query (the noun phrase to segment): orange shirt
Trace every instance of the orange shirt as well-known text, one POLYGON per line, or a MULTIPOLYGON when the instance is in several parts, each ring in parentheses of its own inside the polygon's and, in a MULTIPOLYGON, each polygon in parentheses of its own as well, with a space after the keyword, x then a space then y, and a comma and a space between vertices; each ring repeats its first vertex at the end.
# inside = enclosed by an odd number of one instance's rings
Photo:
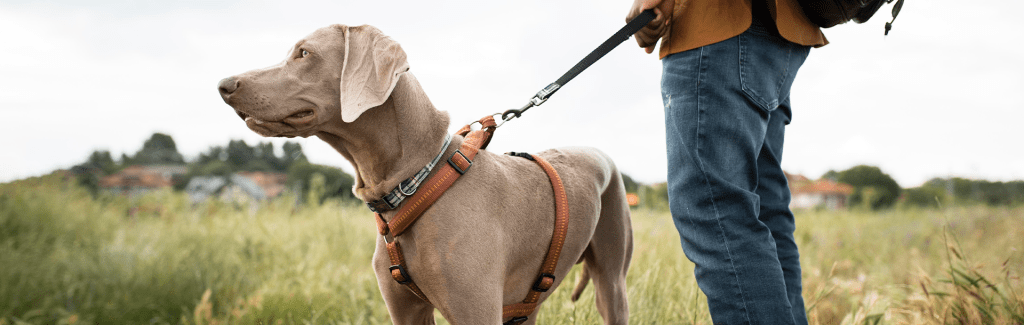
MULTIPOLYGON (((676 0, 672 23, 669 33, 663 38, 659 54, 661 59, 670 54, 681 52, 722 41, 740 34, 748 29, 752 21, 752 13, 751 0, 676 0)), ((826 45, 828 42, 818 26, 811 22, 804 14, 797 0, 753 0, 757 1, 768 1, 767 5, 780 33, 785 39, 801 45, 818 47, 826 45)))

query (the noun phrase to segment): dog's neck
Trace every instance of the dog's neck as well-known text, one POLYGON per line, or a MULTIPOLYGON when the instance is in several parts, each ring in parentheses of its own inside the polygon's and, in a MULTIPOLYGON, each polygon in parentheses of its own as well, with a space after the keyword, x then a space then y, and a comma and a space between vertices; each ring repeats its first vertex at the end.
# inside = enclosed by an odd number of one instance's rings
POLYGON ((390 191, 401 182, 415 174, 439 153, 449 126, 449 114, 437 110, 431 103, 415 78, 409 73, 404 73, 400 78, 390 97, 384 104, 366 111, 357 119, 350 123, 343 122, 339 115, 323 125, 316 135, 334 148, 352 163, 356 172, 354 194, 359 198, 367 202, 376 200, 390 191))

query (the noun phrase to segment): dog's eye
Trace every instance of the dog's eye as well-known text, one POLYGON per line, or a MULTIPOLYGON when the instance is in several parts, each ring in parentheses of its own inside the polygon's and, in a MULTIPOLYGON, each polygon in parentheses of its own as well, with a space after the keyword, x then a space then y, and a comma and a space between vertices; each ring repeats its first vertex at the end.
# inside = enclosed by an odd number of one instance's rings
POLYGON ((301 56, 299 57, 303 57, 303 58, 308 56, 309 55, 308 51, 305 50, 301 50, 301 56))

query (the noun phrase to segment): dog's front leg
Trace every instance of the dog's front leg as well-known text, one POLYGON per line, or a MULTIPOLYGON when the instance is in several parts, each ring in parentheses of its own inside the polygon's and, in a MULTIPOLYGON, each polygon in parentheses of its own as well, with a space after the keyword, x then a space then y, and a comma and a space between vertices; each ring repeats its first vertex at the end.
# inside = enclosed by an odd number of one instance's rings
POLYGON ((396 282, 389 272, 390 260, 382 239, 378 237, 372 264, 377 278, 379 288, 386 305, 393 324, 400 325, 408 324, 412 325, 435 324, 433 312, 434 307, 419 298, 405 286, 396 282))
POLYGON ((418 298, 409 290, 403 286, 398 285, 390 276, 383 278, 378 275, 378 281, 381 292, 386 304, 393 324, 398 325, 410 325, 435 324, 433 311, 434 307, 418 298), (385 282, 390 280, 390 284, 385 282))
MULTIPOLYGON (((434 324, 433 309, 438 309, 444 318, 454 325, 467 324, 501 324, 503 277, 499 276, 496 268, 497 262, 467 264, 462 258, 446 259, 440 263, 423 265, 406 260, 418 272, 413 277, 417 284, 431 300, 429 304, 419 298, 407 287, 395 281, 388 270, 390 262, 383 240, 379 237, 373 260, 374 268, 380 290, 394 324, 434 324)), ((450 256, 466 256, 465 252, 456 252, 450 256)), ((485 256, 491 258, 500 258, 494 254, 485 256)))
MULTIPOLYGON (((501 324, 504 283, 505 279, 501 261, 504 255, 485 250, 486 246, 455 243, 444 247, 453 247, 452 251, 445 253, 446 258, 438 258, 439 261, 431 273, 435 280, 425 284, 424 290, 428 290, 438 297, 438 299, 431 298, 434 305, 449 322, 454 325, 471 324, 501 324)), ((474 235, 464 235, 459 238, 471 237, 474 235)))

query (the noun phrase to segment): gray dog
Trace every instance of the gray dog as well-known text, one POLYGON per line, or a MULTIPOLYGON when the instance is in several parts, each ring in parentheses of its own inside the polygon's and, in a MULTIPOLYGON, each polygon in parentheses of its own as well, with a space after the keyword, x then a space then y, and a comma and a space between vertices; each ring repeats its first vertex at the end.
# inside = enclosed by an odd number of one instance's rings
MULTIPOLYGON (((295 44, 289 56, 279 64, 223 79, 218 86, 222 97, 254 132, 267 137, 316 136, 330 145, 355 166, 355 196, 367 202, 378 200, 431 161, 440 151, 449 127, 449 114, 435 109, 408 68, 405 53, 398 44, 374 27, 334 25, 319 29, 295 44)), ((502 322, 502 306, 520 302, 532 287, 551 239, 555 214, 553 191, 545 172, 528 159, 480 151, 471 168, 399 238, 410 274, 431 303, 418 299, 409 289, 392 279, 383 236, 378 236, 373 262, 381 292, 394 324, 432 324, 435 307, 452 324, 497 324, 502 322)), ((632 253, 632 228, 621 177, 610 158, 593 148, 561 148, 537 153, 553 165, 564 182, 570 208, 569 228, 556 271, 555 288, 562 281, 575 263, 584 262, 583 275, 573 295, 574 301, 592 278, 596 289, 596 304, 606 324, 627 324, 628 310, 625 279, 632 253)), ((464 139, 455 135, 444 157, 449 157, 464 139)), ((381 214, 387 221, 394 216, 395 209, 381 214)), ((536 310, 525 323, 536 323, 536 310)), ((541 303, 554 291, 541 294, 541 303)), ((373 227, 374 220, 367 219, 367 227, 373 227)))

